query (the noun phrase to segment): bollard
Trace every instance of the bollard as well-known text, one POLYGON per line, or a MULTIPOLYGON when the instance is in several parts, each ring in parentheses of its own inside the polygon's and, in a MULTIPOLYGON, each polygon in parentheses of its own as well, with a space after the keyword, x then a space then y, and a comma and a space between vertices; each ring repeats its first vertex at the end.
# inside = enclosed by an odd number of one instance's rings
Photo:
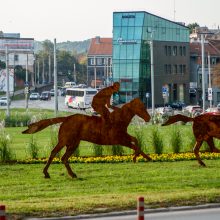
POLYGON ((144 220, 144 197, 139 197, 137 203, 137 220, 144 220))
POLYGON ((6 220, 5 207, 5 205, 0 205, 0 220, 6 220))

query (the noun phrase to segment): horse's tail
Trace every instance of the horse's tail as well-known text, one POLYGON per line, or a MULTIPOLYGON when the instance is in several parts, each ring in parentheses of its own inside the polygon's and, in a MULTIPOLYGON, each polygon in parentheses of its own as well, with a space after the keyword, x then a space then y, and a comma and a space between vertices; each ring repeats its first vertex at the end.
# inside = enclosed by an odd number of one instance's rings
POLYGON ((25 134, 30 134, 35 133, 42 130, 47 127, 54 124, 60 123, 65 121, 67 117, 56 117, 58 118, 54 118, 41 120, 35 123, 30 124, 28 127, 29 128, 21 133, 25 134))
POLYGON ((181 121, 185 123, 192 121, 194 121, 194 118, 189 117, 184 115, 178 114, 177 115, 171 116, 169 118, 166 122, 161 125, 164 126, 172 124, 176 122, 181 121))

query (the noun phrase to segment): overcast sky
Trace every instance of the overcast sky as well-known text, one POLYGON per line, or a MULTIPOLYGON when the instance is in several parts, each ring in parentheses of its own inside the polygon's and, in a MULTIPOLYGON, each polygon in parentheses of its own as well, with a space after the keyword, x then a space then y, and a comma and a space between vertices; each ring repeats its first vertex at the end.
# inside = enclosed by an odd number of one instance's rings
POLYGON ((6 33, 20 33, 22 37, 30 37, 36 40, 41 41, 48 39, 52 41, 56 38, 57 42, 72 41, 82 41, 96 36, 107 37, 112 37, 112 28, 113 12, 118 11, 146 11, 167 19, 171 20, 180 21, 186 24, 197 22, 201 26, 206 26, 210 28, 218 28, 218 24, 220 27, 220 0, 1 0, 0 23, 0 30, 6 33), (174 14, 174 7, 176 12, 174 14))

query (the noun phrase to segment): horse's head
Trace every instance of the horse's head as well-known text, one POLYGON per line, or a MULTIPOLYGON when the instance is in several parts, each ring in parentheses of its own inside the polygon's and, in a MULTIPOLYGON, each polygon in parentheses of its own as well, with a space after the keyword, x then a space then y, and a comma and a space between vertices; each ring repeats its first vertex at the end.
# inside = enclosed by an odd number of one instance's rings
POLYGON ((133 112, 140 117, 146 121, 146 122, 150 121, 150 116, 145 107, 143 102, 138 98, 133 99, 130 103, 131 104, 130 106, 133 112))

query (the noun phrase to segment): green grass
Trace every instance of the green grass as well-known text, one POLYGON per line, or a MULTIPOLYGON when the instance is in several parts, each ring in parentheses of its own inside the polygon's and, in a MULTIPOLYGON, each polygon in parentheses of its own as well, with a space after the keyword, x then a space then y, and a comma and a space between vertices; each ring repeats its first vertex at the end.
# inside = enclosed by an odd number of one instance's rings
POLYGON ((220 172, 216 172, 220 167, 220 160, 207 160, 207 168, 199 167, 196 161, 178 162, 152 162, 108 164, 71 164, 71 166, 78 176, 78 179, 70 179, 63 164, 52 164, 49 170, 52 179, 44 179, 42 174, 43 164, 20 165, 0 165, 0 199, 1 203, 6 205, 7 211, 15 219, 21 218, 22 219, 26 216, 52 216, 75 215, 84 213, 96 213, 102 211, 110 211, 136 209, 136 200, 138 196, 145 196, 145 208, 150 208, 172 206, 199 204, 209 202, 219 202, 220 194, 220 172))
MULTIPOLYGON (((7 211, 11 218, 16 219, 22 219, 26 216, 55 216, 72 215, 108 211, 136 209, 136 200, 138 196, 144 196, 146 207, 160 207, 199 204, 209 202, 220 202, 220 172, 216 172, 220 167, 220 160, 210 160, 204 161, 208 168, 201 168, 196 161, 192 161, 170 162, 163 162, 115 163, 90 164, 82 163, 71 164, 72 169, 77 175, 78 179, 71 179, 68 175, 66 170, 63 164, 52 164, 49 170, 52 179, 44 179, 42 171, 45 165, 41 164, 0 164, 0 203, 6 205, 7 211)), ((142 132, 139 138, 142 138, 143 149, 147 153, 153 153, 154 151, 151 141, 152 130, 156 127, 163 138, 164 147, 163 152, 167 153, 172 152, 172 148, 170 144, 172 126, 163 127, 156 125, 145 124, 142 128, 142 132)), ((29 157, 27 147, 31 141, 32 135, 25 135, 20 133, 27 128, 18 127, 10 128, 6 128, 6 133, 10 134, 11 140, 10 146, 17 159, 25 159, 29 157)), ((48 157, 51 151, 51 129, 48 128, 40 132, 34 134, 34 139, 39 147, 39 157, 48 157)), ((194 142, 191 124, 185 125, 176 125, 181 132, 181 137, 182 141, 181 152, 192 151, 194 142)), ((92 144, 87 142, 80 142, 80 156, 86 156, 93 155, 92 144)), ((128 128, 128 132, 135 136, 136 124, 131 124, 128 128)), ((134 152, 124 146, 125 153, 129 154, 134 152)), ((103 153, 107 154, 109 151, 106 145, 103 153)), ((46 111, 45 114, 49 112, 49 117, 54 117, 52 112, 46 111)), ((220 141, 216 141, 218 147, 220 141)), ((37 114, 37 111, 32 114, 37 114)))

